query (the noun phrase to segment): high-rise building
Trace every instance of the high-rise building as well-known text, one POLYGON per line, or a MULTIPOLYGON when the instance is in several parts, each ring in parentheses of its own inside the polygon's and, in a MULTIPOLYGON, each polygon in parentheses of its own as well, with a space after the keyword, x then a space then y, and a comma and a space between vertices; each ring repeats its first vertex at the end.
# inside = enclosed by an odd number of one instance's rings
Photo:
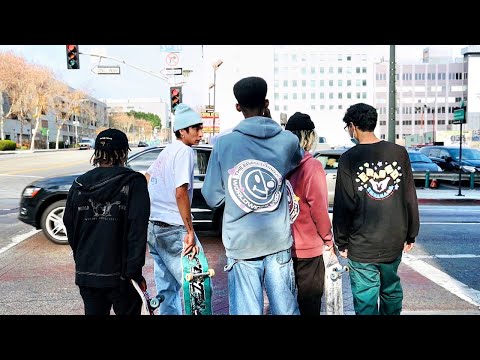
MULTIPOLYGON (((475 76, 480 81, 480 61, 479 52, 464 50, 468 55, 455 59, 443 53, 438 53, 431 54, 428 48, 424 50, 422 63, 396 65, 396 117, 396 143, 408 146, 438 142, 442 142, 447 145, 459 143, 459 125, 453 123, 453 114, 455 109, 461 106, 462 99, 467 105, 470 98, 472 103, 467 106, 467 122, 462 129, 465 130, 464 139, 469 136, 470 140, 466 145, 477 147, 480 143, 472 142, 472 131, 479 131, 480 103, 474 93, 480 93, 480 85, 472 79, 470 72, 479 76, 475 76)), ((389 64, 386 60, 375 64, 374 105, 377 109, 379 115, 377 127, 381 139, 388 139, 389 79, 389 64)))

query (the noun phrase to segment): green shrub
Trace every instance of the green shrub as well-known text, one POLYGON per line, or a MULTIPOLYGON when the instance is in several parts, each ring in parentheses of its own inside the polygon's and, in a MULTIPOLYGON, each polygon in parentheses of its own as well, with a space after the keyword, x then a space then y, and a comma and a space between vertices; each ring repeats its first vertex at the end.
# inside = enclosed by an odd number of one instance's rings
POLYGON ((0 151, 15 150, 16 150, 16 144, 14 141, 10 140, 0 140, 0 151))

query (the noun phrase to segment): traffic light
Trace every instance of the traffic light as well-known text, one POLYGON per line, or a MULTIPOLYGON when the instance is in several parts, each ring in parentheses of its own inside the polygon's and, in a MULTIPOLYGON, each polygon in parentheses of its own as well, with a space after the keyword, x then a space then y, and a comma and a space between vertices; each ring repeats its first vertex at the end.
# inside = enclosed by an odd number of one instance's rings
POLYGON ((176 108, 182 101, 182 87, 170 87, 171 107, 171 112, 174 113, 176 108))
POLYGON ((79 56, 79 50, 78 45, 66 45, 67 59, 67 68, 70 69, 80 69, 79 56))

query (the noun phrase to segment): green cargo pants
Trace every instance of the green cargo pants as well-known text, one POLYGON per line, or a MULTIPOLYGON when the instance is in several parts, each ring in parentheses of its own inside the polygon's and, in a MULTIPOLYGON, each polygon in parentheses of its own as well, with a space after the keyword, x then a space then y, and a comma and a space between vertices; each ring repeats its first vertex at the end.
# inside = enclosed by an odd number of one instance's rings
POLYGON ((354 310, 357 315, 400 315, 402 308, 403 292, 397 271, 402 258, 401 254, 397 259, 388 263, 361 263, 348 259, 348 264, 350 268, 350 279, 353 298, 354 310))

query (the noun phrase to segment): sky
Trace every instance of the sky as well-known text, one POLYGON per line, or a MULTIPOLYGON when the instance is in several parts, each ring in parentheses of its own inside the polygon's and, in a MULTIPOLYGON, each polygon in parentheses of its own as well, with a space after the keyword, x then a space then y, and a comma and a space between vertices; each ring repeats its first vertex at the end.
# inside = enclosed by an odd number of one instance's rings
MULTIPOLYGON (((273 73, 271 58, 272 45, 195 45, 177 45, 177 64, 167 62, 168 53, 167 45, 80 45, 80 70, 68 70, 66 62, 66 45, 0 45, 0 52, 11 51, 31 62, 49 67, 58 78, 72 87, 86 91, 89 95, 102 101, 107 99, 150 98, 162 99, 169 105, 169 87, 183 80, 183 101, 191 106, 213 104, 215 98, 217 110, 220 114, 221 130, 233 127, 243 118, 235 109, 235 100, 232 89, 235 82, 246 76, 263 76, 272 87, 273 73), (137 68, 159 75, 167 67, 180 67, 184 70, 192 70, 187 78, 179 77, 171 77, 169 82, 137 68), (98 65, 120 66, 120 75, 98 75, 91 71, 98 65), (223 64, 215 71, 211 65, 222 58, 223 64), (110 58, 101 58, 87 54, 105 55, 110 58), (216 87, 208 89, 215 81, 216 87)), ((424 48, 429 48, 433 51, 445 52, 453 58, 462 56, 460 50, 468 45, 396 45, 396 63, 421 63, 424 48)), ((379 58, 389 59, 390 45, 337 45, 342 48, 355 49, 379 58)), ((274 95, 267 93, 267 97, 274 95)))
MULTIPOLYGON (((68 70, 66 66, 66 54, 65 45, 0 45, 0 51, 6 51, 11 50, 27 59, 27 61, 44 65, 52 69, 59 78, 73 87, 88 90, 91 95, 99 99, 114 98, 164 97, 160 90, 165 90, 168 85, 161 79, 111 59, 104 58, 100 61, 98 57, 80 54, 80 70, 68 70), (91 70, 97 65, 121 65, 121 75, 96 75, 91 70)), ((168 66, 166 62, 166 54, 160 45, 78 45, 81 53, 102 54, 141 68, 157 73, 168 66)), ((454 55, 460 57, 460 49, 467 45, 396 45, 397 61, 419 61, 422 57, 423 48, 429 47, 449 50, 454 55)), ((178 65, 184 68, 187 66, 194 67, 192 63, 198 62, 200 54, 198 50, 199 46, 182 45, 179 55, 180 61, 178 65)), ((389 45, 366 45, 370 52, 379 56, 389 57, 389 45)), ((212 46, 219 57, 231 51, 231 45, 220 46, 212 46)), ((254 63, 259 61, 255 58, 255 53, 261 45, 249 46, 244 45, 235 47, 251 48, 253 55, 251 59, 254 63)), ((240 68, 243 64, 237 64, 240 68)))

